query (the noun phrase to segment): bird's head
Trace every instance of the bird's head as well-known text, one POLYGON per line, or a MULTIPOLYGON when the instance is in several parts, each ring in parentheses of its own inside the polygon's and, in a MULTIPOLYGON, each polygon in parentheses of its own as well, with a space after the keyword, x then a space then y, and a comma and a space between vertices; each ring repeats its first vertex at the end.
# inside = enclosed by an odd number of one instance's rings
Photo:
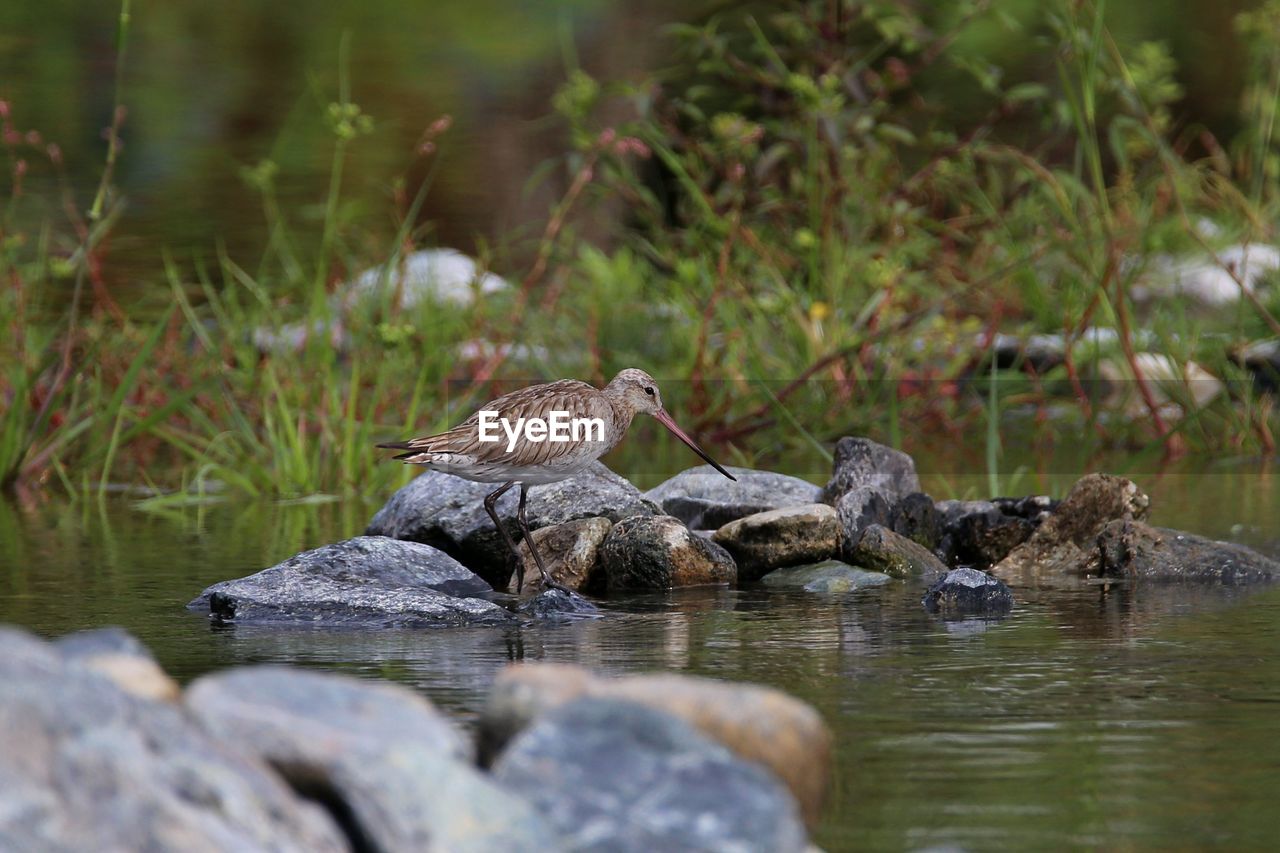
POLYGON ((633 413, 644 413, 652 416, 708 463, 730 480, 737 479, 708 456, 689 435, 681 429, 663 407, 660 393, 654 379, 644 371, 633 367, 620 371, 605 389, 605 393, 633 413))

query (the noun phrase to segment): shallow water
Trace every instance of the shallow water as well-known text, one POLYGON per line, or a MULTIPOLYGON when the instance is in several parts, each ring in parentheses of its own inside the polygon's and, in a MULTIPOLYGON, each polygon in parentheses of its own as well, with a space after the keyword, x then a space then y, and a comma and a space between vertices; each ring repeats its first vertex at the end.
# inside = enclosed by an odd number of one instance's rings
MULTIPOLYGON (((374 505, 223 506, 160 517, 116 500, 0 507, 0 621, 24 625, 45 636, 106 624, 122 624, 149 644, 167 670, 184 681, 217 667, 262 661, 312 666, 405 682, 464 719, 473 718, 495 671, 512 659, 574 661, 608 672, 672 670, 775 685, 816 705, 837 733, 837 768, 831 802, 816 840, 829 849, 1117 847, 1263 847, 1274 837, 1275 744, 1280 734, 1280 590, 1150 588, 1026 595, 1006 620, 947 622, 922 611, 919 587, 905 582, 840 596, 700 589, 610 602, 607 619, 561 626, 410 631, 216 629, 182 606, 210 582, 249 573, 299 550, 358 533, 374 505)), ((1138 477, 1154 499, 1155 521, 1280 551, 1270 534, 1277 483, 1246 466, 1224 473, 1138 477)))

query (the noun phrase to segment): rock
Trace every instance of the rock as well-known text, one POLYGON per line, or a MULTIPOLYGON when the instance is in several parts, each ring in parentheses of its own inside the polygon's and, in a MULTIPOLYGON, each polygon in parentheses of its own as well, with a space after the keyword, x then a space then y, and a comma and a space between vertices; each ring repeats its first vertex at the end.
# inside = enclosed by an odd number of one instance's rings
POLYGON ((821 488, 801 479, 777 473, 730 466, 726 469, 737 478, 736 482, 729 480, 709 465, 701 465, 684 471, 645 493, 645 497, 658 504, 665 513, 679 519, 691 528, 715 530, 735 520, 766 511, 810 504, 819 501, 821 488))
POLYGON ((493 767, 494 776, 501 784, 530 800, 563 835, 562 849, 607 849, 613 851, 695 850, 804 851, 808 841, 795 803, 783 786, 758 765, 740 759, 680 719, 633 702, 584 697, 548 712, 516 738, 493 767))
POLYGON ((541 621, 562 621, 578 618, 593 618, 601 615, 599 608, 585 598, 575 593, 569 593, 556 589, 542 590, 533 597, 522 600, 515 610, 520 614, 541 621))
POLYGON ((1016 498, 1004 497, 993 498, 991 502, 1002 514, 1027 520, 1037 526, 1055 512, 1061 502, 1045 495, 1033 495, 1016 498))
POLYGON ((1153 527, 1139 521, 1117 520, 1107 525, 1098 537, 1099 574, 1103 576, 1129 578, 1145 581, 1194 582, 1232 585, 1280 580, 1280 563, 1242 545, 1217 541, 1176 530, 1153 527))
MULTIPOLYGON (((555 581, 573 590, 600 592, 605 588, 605 575, 597 560, 599 549, 613 524, 610 519, 597 517, 570 521, 560 524, 535 530, 532 537, 538 552, 547 564, 547 570, 555 581)), ((513 570, 507 588, 511 592, 517 592, 528 597, 535 595, 542 590, 542 577, 526 543, 520 542, 524 581, 522 590, 518 590, 519 574, 513 570)))
POLYGON ((989 574, 968 568, 952 569, 928 588, 922 603, 928 611, 957 615, 1000 615, 1008 612, 1014 604, 1013 593, 1006 584, 989 574))
POLYGON ((893 580, 889 575, 858 568, 836 560, 828 560, 817 564, 782 568, 770 573, 762 578, 762 583, 768 586, 784 588, 795 587, 808 592, 831 593, 844 593, 868 587, 880 586, 893 580))
POLYGON ((1170 295, 1182 295, 1207 307, 1220 307, 1233 304, 1242 298, 1241 284, 1250 292, 1256 291, 1263 278, 1280 268, 1280 248, 1264 244, 1236 244, 1216 251, 1214 255, 1181 260, 1163 257, 1154 260, 1144 284, 1131 288, 1134 301, 1143 302, 1164 298, 1170 295))
POLYGON ((878 488, 871 486, 862 486, 854 489, 840 496, 835 505, 841 528, 842 543, 846 549, 858 541, 864 530, 873 525, 887 526, 891 524, 892 505, 886 497, 878 488))
POLYGON ((776 690, 755 685, 719 681, 676 674, 644 674, 613 679, 595 677, 581 667, 564 664, 516 664, 501 670, 496 678, 480 720, 481 761, 490 761, 515 735, 550 710, 584 696, 632 701, 675 715, 746 760, 760 764, 785 783, 801 807, 810 827, 817 824, 830 780, 833 736, 821 717, 811 706, 776 690))
POLYGON ((0 847, 13 850, 194 850, 344 851, 350 848, 334 821, 315 804, 296 795, 261 761, 209 736, 173 705, 140 698, 117 688, 112 681, 24 632, 0 627, 0 783, 5 791, 0 809, 0 847))
POLYGON ((324 673, 270 666, 242 667, 198 679, 187 691, 185 703, 190 713, 216 738, 239 746, 276 768, 297 790, 311 792, 344 818, 344 825, 357 849, 381 850, 554 849, 555 835, 527 803, 502 789, 472 767, 470 742, 428 701, 407 688, 324 673))
POLYGON ((1027 540, 1035 530, 1036 524, 1029 519, 1002 511, 1002 507, 994 502, 984 501, 941 501, 937 505, 943 532, 937 548, 944 560, 950 564, 982 569, 986 569, 1004 559, 1013 549, 1027 540))
POLYGON ((843 437, 836 443, 833 474, 822 493, 822 501, 835 505, 844 494, 862 487, 876 488, 891 504, 914 492, 920 492, 921 488, 913 460, 909 455, 861 437, 843 437))
POLYGON ((182 692, 180 686, 165 673, 142 643, 122 628, 106 627, 68 634, 54 641, 53 646, 67 659, 76 661, 109 678, 118 688, 139 697, 156 701, 176 701, 182 692))
MULTIPOLYGON (((495 587, 505 587, 510 575, 510 551, 483 506, 482 499, 496 488, 495 484, 476 483, 436 471, 426 471, 394 494, 372 519, 365 533, 413 541, 435 546, 462 562, 495 587)), ((657 506, 645 498, 634 486, 597 461, 575 476, 557 483, 534 486, 530 489, 526 515, 533 530, 581 518, 604 517, 616 522, 623 517, 657 514, 657 506)), ((518 495, 514 488, 497 501, 497 512, 515 541, 522 537, 516 519, 518 495)))
POLYGON ((937 547, 941 534, 941 524, 934 500, 928 495, 917 491, 905 496, 890 508, 887 527, 891 530, 931 550, 937 547))
POLYGON ((886 574, 892 577, 904 578, 944 574, 947 568, 931 551, 919 544, 879 525, 872 525, 865 530, 850 552, 849 559, 855 566, 886 574))
POLYGON ((835 556, 839 552, 841 531, 836 511, 826 504, 815 503, 757 513, 728 523, 717 530, 710 538, 730 553, 737 565, 739 582, 757 580, 769 571, 783 566, 814 562, 835 556))
POLYGON ((1280 391, 1280 339, 1273 338, 1252 342, 1232 351, 1229 356, 1233 362, 1249 370, 1253 377, 1255 387, 1258 392, 1274 394, 1280 391))
POLYGON ((1106 474, 1089 474, 1077 481, 1054 513, 1043 522, 1026 541, 1016 547, 992 569, 993 574, 1009 582, 1035 583, 1039 579, 1056 575, 1084 575, 1095 556, 1097 535, 1113 520, 1143 520, 1149 505, 1149 498, 1130 480, 1106 474))
POLYGON ((601 546, 600 559, 604 566, 609 591, 632 589, 660 589, 715 584, 733 584, 737 577, 736 566, 731 556, 722 547, 707 539, 694 534, 678 519, 668 516, 638 516, 625 519, 615 524, 601 546))
POLYGON ((374 627, 420 627, 505 622, 511 615, 493 602, 474 596, 491 592, 489 585, 444 553, 429 546, 377 536, 362 536, 298 554, 277 565, 247 577, 212 585, 187 606, 193 609, 206 610, 222 621, 333 624, 355 624, 374 627))

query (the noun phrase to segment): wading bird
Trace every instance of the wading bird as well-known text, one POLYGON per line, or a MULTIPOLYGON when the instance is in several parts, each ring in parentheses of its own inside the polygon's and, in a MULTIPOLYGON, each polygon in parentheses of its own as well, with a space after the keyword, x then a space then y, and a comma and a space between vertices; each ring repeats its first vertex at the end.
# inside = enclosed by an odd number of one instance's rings
POLYGON ((446 432, 403 442, 382 443, 377 447, 406 451, 393 458, 474 481, 502 484, 484 498, 483 505, 509 548, 516 554, 518 567, 517 590, 523 587, 523 566, 518 548, 496 513, 496 500, 516 484, 520 485, 517 521, 542 577, 544 587, 569 591, 551 578, 531 536, 526 516, 528 486, 561 481, 577 473, 620 443, 637 412, 651 415, 709 464, 732 481, 737 479, 713 460, 674 421, 663 407, 656 383, 645 371, 632 368, 622 370, 603 390, 573 379, 525 387, 488 402, 469 418, 446 432))

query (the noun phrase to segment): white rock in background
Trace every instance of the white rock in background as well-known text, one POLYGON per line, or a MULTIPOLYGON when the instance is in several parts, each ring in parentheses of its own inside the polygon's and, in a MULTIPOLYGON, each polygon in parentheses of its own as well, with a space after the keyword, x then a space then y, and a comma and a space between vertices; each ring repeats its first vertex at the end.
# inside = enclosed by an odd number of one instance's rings
POLYGON ((1135 299, 1145 301, 1169 295, 1186 296, 1206 306, 1215 307, 1231 304, 1241 298, 1241 283, 1249 292, 1255 292, 1262 276, 1280 269, 1280 248, 1264 244, 1237 244, 1217 251, 1215 256, 1178 261, 1168 258, 1156 259, 1144 285, 1133 289, 1135 299))

